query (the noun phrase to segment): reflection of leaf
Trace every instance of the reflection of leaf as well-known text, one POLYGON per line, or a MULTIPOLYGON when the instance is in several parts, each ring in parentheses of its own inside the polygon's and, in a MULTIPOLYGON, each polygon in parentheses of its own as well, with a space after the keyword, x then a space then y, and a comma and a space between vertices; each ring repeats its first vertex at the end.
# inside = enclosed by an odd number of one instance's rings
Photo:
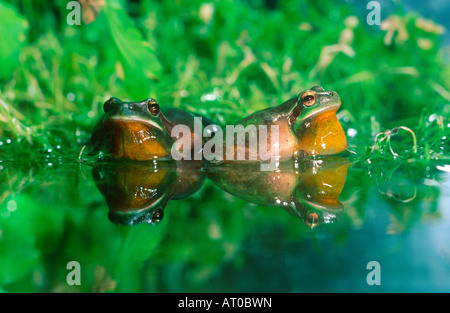
POLYGON ((130 227, 124 228, 122 234, 123 235, 121 244, 115 259, 115 264, 114 268, 111 272, 112 277, 118 282, 123 282, 117 284, 117 289, 114 289, 115 292, 128 291, 133 290, 140 291, 139 280, 130 281, 130 277, 136 277, 142 273, 142 267, 145 261, 150 259, 155 253, 156 249, 161 247, 161 243, 167 232, 167 223, 162 222, 156 226, 147 224, 141 224, 130 227), (123 284, 124 280, 128 283, 123 284))
POLYGON ((28 27, 28 22, 22 17, 10 6, 0 2, 0 32, 1 36, 0 45, 0 78, 8 78, 19 64, 19 56, 21 47, 26 38, 25 33, 28 27))
POLYGON ((148 96, 148 87, 150 83, 149 79, 154 80, 158 79, 161 74, 162 66, 157 58, 154 48, 148 42, 144 40, 142 35, 134 25, 130 17, 124 11, 117 7, 106 5, 104 11, 108 20, 111 33, 115 44, 119 52, 125 76, 125 85, 133 97, 141 97, 148 96))

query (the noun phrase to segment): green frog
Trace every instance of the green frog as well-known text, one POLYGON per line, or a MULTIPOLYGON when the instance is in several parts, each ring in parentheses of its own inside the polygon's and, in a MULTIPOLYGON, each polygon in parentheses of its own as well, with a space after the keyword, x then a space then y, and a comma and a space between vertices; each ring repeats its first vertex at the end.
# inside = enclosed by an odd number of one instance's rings
MULTIPOLYGON (((114 97, 112 97, 103 104, 104 114, 101 118, 95 128, 91 137, 90 146, 92 151, 100 151, 117 159, 124 159, 140 161, 171 159, 172 147, 175 141, 180 139, 179 135, 172 136, 172 129, 177 125, 185 125, 190 129, 190 133, 192 137, 190 141, 192 153, 195 151, 194 143, 203 143, 203 139, 202 134, 194 131, 194 117, 200 117, 199 115, 179 109, 173 108, 167 109, 163 113, 158 102, 154 99, 150 98, 142 101, 134 102, 126 102, 114 97)), ((203 117, 201 120, 202 127, 213 124, 211 120, 203 117)))
POLYGON ((239 160, 263 160, 263 152, 281 161, 306 155, 330 155, 339 153, 347 150, 347 143, 344 131, 336 116, 336 112, 342 103, 339 96, 335 91, 326 91, 321 87, 315 86, 286 101, 280 105, 258 111, 238 121, 234 125, 243 125, 237 132, 233 141, 234 146, 230 147, 226 143, 231 139, 227 137, 224 146, 224 161, 239 160), (259 139, 261 134, 260 125, 267 126, 266 143, 263 147, 259 139), (272 136, 273 126, 278 127, 278 136, 272 136), (245 141, 240 141, 244 144, 238 144, 238 136, 245 137, 245 141), (254 126, 256 136, 251 136, 250 129, 254 126), (257 141, 258 145, 252 144, 257 141))
POLYGON ((225 138, 224 147, 224 161, 229 162, 234 160, 243 161, 241 160, 267 161, 268 156, 274 157, 278 160, 285 161, 297 156, 297 150, 298 141, 291 128, 301 113, 302 107, 298 105, 297 98, 293 98, 278 106, 265 109, 255 112, 233 124, 235 132, 234 138, 229 137, 229 133, 225 138), (260 139, 263 131, 265 134, 265 140, 260 139), (230 139, 232 139, 233 145, 229 145, 230 139), (277 129, 277 133, 273 134, 274 129, 277 129), (243 139, 241 142, 239 136, 243 139))

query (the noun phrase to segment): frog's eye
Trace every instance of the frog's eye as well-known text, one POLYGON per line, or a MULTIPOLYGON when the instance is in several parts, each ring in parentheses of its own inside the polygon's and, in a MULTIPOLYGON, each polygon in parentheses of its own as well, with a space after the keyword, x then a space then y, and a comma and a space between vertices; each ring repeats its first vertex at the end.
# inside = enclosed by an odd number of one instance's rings
POLYGON ((148 99, 147 102, 147 106, 150 113, 151 114, 155 116, 159 114, 160 110, 159 105, 156 100, 152 99, 148 99))
POLYGON ((310 91, 305 91, 301 96, 301 100, 302 104, 308 107, 309 107, 315 104, 316 101, 314 92, 310 91))
POLYGON ((164 213, 162 209, 159 208, 155 210, 152 215, 152 222, 156 224, 160 222, 162 219, 164 215, 164 213))
POLYGON ((313 228, 319 224, 319 219, 320 219, 318 214, 314 212, 311 212, 306 216, 305 223, 308 227, 313 228))

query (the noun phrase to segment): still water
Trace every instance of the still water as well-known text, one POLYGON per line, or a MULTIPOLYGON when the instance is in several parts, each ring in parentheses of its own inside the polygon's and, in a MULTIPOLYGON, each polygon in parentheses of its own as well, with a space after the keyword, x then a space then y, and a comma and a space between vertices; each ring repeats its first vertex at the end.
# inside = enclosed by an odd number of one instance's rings
POLYGON ((274 171, 262 172, 255 166, 204 166, 198 164, 148 163, 79 163, 62 160, 0 162, 0 290, 6 292, 450 292, 450 167, 440 164, 423 166, 414 163, 368 164, 336 157, 283 163, 274 171), (74 284, 73 267, 67 265, 72 261, 79 265, 79 284, 74 284))

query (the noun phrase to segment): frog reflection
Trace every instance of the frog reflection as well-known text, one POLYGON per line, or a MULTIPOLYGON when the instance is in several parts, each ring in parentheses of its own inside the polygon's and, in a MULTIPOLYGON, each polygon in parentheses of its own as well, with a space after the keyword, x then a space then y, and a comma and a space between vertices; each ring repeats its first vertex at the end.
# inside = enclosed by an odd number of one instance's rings
POLYGON ((99 165, 93 168, 93 174, 97 187, 104 196, 109 209, 108 218, 116 224, 129 226, 143 223, 152 224, 156 224, 160 223, 164 216, 164 210, 169 200, 174 200, 186 198, 197 191, 204 181, 204 174, 198 170, 197 164, 193 162, 188 164, 183 163, 173 164, 166 162, 160 162, 163 164, 134 162, 132 163, 99 165))
POLYGON ((350 163, 347 159, 339 157, 329 157, 321 160, 293 160, 280 163, 277 171, 260 171, 259 167, 249 164, 236 166, 211 168, 207 171, 207 175, 218 187, 235 196, 259 205, 281 207, 292 215, 301 219, 308 227, 313 228, 322 223, 333 223, 339 220, 343 213, 343 204, 338 200, 345 183, 348 168, 350 163))

